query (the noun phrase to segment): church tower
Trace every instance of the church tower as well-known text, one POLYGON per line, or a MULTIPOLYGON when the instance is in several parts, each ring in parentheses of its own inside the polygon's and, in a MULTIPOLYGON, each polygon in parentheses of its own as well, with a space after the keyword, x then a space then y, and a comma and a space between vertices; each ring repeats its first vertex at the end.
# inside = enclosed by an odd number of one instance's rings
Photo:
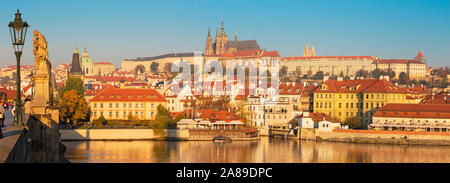
POLYGON ((427 60, 426 59, 422 53, 420 50, 416 57, 414 57, 414 60, 416 60, 426 63, 427 60))
POLYGON ((219 55, 226 52, 225 47, 225 46, 228 41, 228 36, 225 32, 224 29, 223 18, 222 21, 220 30, 220 33, 219 31, 217 35, 216 33, 215 50, 215 54, 218 55, 219 55))
POLYGON ((205 51, 205 55, 214 55, 214 50, 211 36, 210 31, 210 29, 208 29, 208 34, 206 42, 205 51))
POLYGON ((315 57, 316 56, 315 51, 314 45, 312 44, 311 52, 310 56, 313 57, 315 57))
POLYGON ((306 43, 304 51, 304 57, 309 57, 310 55, 309 47, 307 43, 306 43))

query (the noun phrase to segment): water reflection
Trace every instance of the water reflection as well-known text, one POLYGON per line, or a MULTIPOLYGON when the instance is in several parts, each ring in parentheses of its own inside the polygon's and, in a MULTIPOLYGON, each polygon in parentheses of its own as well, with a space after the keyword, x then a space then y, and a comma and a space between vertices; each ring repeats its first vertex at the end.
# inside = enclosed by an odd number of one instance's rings
POLYGON ((198 163, 202 162, 209 163, 256 163, 260 162, 273 163, 296 163, 300 162, 311 163, 389 163, 393 162, 404 163, 410 162, 415 163, 435 162, 450 163, 450 147, 444 146, 409 146, 387 145, 361 144, 304 141, 262 138, 260 141, 235 141, 231 143, 222 144, 209 141, 102 141, 80 142, 63 142, 67 147, 66 158, 73 162, 91 162, 104 163, 102 162, 127 163, 198 163))

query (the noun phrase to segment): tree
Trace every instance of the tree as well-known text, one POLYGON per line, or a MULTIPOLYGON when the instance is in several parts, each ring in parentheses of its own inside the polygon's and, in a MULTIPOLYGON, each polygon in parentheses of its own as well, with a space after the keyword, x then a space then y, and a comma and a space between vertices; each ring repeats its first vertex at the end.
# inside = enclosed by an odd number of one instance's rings
POLYGON ((74 90, 77 92, 77 95, 84 97, 85 93, 85 90, 83 82, 81 79, 82 78, 74 77, 71 77, 67 78, 65 85, 61 88, 61 92, 60 97, 62 98, 67 91, 74 90))
POLYGON ((170 111, 161 105, 160 104, 157 108, 157 113, 154 120, 150 123, 150 126, 154 129, 154 133, 158 135, 164 135, 165 133, 164 129, 166 129, 170 126, 171 127, 176 126, 176 122, 174 126, 174 122, 171 117, 170 115, 170 111))
POLYGON ((107 125, 107 121, 103 115, 101 115, 98 120, 100 124, 105 125, 107 125))
POLYGON ((71 90, 66 92, 65 92, 62 98, 60 108, 60 115, 63 119, 68 120, 70 125, 75 126, 79 125, 79 121, 86 119, 87 115, 89 111, 89 107, 83 96, 78 95, 78 94, 76 90, 71 90))
POLYGON ((370 75, 371 75, 372 78, 379 78, 383 73, 383 71, 381 69, 377 68, 375 70, 371 71, 370 75))
POLYGON ((399 84, 405 85, 406 84, 409 82, 409 78, 407 74, 405 72, 401 72, 399 75, 399 79, 398 80, 399 84))
POLYGON ((361 118, 356 116, 352 117, 350 117, 346 118, 345 123, 347 125, 351 128, 354 129, 358 129, 362 127, 361 118))
POLYGON ((288 76, 287 75, 287 68, 288 70, 287 66, 282 66, 280 70, 279 76, 282 77, 288 76))
POLYGON ((439 88, 447 88, 448 84, 446 80, 446 78, 442 78, 444 79, 441 79, 438 85, 439 88))
POLYGON ((155 74, 159 72, 158 71, 159 63, 155 62, 152 62, 151 67, 150 65, 151 72, 155 74))
POLYGON ((314 80, 323 80, 324 76, 324 75, 323 71, 318 71, 313 77, 314 80))
POLYGON ((362 69, 358 71, 357 71, 355 75, 357 77, 361 77, 368 78, 369 74, 370 73, 366 70, 362 70, 362 69))

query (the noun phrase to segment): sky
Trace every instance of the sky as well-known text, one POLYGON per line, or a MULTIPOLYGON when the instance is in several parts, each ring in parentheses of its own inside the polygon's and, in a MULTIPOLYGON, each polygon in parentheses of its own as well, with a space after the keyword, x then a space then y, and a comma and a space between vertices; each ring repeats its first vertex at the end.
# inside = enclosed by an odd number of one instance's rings
POLYGON ((313 1, 289 0, 128 0, 0 0, 0 20, 4 26, 0 31, 0 66, 15 65, 15 58, 7 25, 14 19, 14 14, 19 8, 22 13, 22 18, 31 25, 28 33, 22 58, 22 65, 34 65, 34 57, 32 53, 32 30, 37 29, 47 38, 50 62, 54 65, 71 62, 73 52, 77 44, 80 50, 86 45, 90 56, 97 62, 111 61, 118 69, 121 59, 154 56, 166 53, 204 51, 208 29, 210 27, 213 39, 223 17, 225 29, 230 39, 234 39, 234 33, 237 29, 238 40, 257 40, 262 49, 279 51, 281 57, 294 56, 302 56, 305 43, 314 44, 317 56, 377 56, 381 58, 395 58, 412 59, 421 50, 431 66, 450 66, 450 0, 317 0, 313 1))

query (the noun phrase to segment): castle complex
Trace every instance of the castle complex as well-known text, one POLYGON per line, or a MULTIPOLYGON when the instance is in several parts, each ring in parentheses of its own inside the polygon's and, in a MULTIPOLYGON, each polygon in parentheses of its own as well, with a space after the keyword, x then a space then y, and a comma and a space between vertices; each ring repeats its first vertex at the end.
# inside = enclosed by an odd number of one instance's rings
POLYGON ((222 21, 220 31, 218 29, 216 32, 216 36, 215 41, 213 44, 211 35, 210 30, 208 30, 208 34, 206 42, 205 51, 205 55, 220 55, 226 53, 234 53, 240 51, 242 51, 261 50, 258 45, 256 40, 250 40, 238 41, 237 38, 237 32, 235 32, 234 41, 232 41, 228 40, 228 35, 229 34, 225 33, 224 27, 223 20, 222 21))

